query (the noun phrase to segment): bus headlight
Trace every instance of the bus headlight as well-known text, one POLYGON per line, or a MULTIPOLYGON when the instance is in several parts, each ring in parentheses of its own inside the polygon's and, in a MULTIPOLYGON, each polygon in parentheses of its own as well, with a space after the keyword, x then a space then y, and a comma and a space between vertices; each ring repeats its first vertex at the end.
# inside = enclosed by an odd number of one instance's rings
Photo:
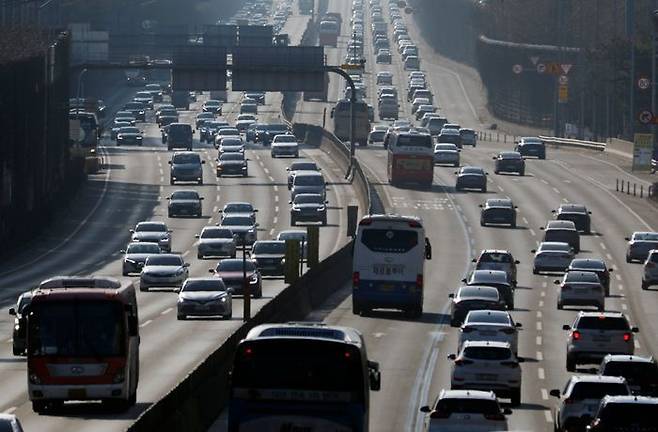
POLYGON ((29 381, 32 384, 40 385, 41 383, 41 381, 39 377, 34 373, 31 373, 28 375, 29 381))

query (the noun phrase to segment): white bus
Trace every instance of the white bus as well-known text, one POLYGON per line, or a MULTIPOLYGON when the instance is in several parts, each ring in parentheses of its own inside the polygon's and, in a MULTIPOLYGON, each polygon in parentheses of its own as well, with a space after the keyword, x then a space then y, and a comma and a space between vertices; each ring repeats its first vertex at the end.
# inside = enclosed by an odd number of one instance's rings
POLYGON ((366 215, 359 223, 354 243, 353 262, 353 314, 364 314, 376 308, 386 308, 402 310, 411 317, 418 317, 422 315, 423 301, 424 261, 431 259, 431 244, 425 234, 421 219, 411 216, 389 215, 366 215))

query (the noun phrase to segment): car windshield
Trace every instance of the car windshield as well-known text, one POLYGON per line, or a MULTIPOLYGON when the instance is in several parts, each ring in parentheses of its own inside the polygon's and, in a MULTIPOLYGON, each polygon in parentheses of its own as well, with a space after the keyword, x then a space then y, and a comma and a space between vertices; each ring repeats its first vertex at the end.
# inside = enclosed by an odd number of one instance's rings
POLYGON ((140 134, 141 132, 138 128, 134 127, 122 127, 119 129, 119 133, 125 134, 123 133, 134 134, 140 134))
POLYGON ((150 98, 153 96, 149 93, 151 92, 138 92, 135 97, 136 98, 150 98))
POLYGON ((128 254, 140 254, 149 253, 158 254, 160 253, 160 249, 159 245, 155 244, 143 243, 132 243, 128 245, 126 252, 128 254))
POLYGON ((627 379, 628 382, 632 384, 654 384, 658 383, 658 366, 656 363, 648 362, 635 362, 611 361, 606 364, 602 374, 608 376, 621 376, 627 379))
POLYGON ((371 228, 362 230, 361 242, 369 249, 373 252, 386 253, 406 253, 418 245, 418 231, 409 229, 384 229, 371 228))
POLYGON ((201 162, 200 157, 198 154, 186 153, 184 154, 178 154, 174 155, 172 159, 174 164, 200 164, 201 162))
POLYGON ((633 237, 634 240, 647 241, 658 241, 658 233, 636 233, 633 237))
POLYGON ((232 231, 228 229, 216 228, 212 228, 208 229, 204 229, 201 234, 199 238, 208 238, 219 239, 217 238, 233 239, 233 235, 232 231))
MULTIPOLYGON (((216 269, 219 272, 234 272, 243 271, 243 260, 241 259, 225 259, 220 261, 216 269)), ((255 265, 252 261, 248 260, 244 261, 244 265, 247 272, 253 272, 255 269, 255 265)))
POLYGON ((600 283, 599 278, 596 273, 590 272, 584 272, 577 271, 571 272, 566 273, 564 283, 574 283, 578 282, 591 283, 600 283))
POLYGON ((277 143, 296 143, 297 141, 295 136, 293 135, 278 135, 274 137, 274 142, 277 143))
POLYGON ((141 223, 137 225, 136 230, 138 232, 167 232, 167 226, 161 223, 141 223))
POLYGON ((324 186, 324 180, 321 176, 317 175, 318 176, 312 175, 314 176, 308 175, 296 175, 294 181, 294 185, 299 186, 324 186))
POLYGON ((177 111, 174 109, 161 109, 160 111, 160 115, 163 116, 176 116, 177 118, 178 114, 177 111))
POLYGON ((611 396, 620 395, 628 395, 629 391, 627 385, 622 383, 596 382, 577 382, 574 386, 570 394, 569 399, 575 400, 592 399, 601 399, 607 395, 611 396))
POLYGON ((499 207, 512 208, 513 206, 512 202, 511 200, 503 199, 491 199, 486 201, 486 207, 499 207))
POLYGON ((226 216, 222 221, 222 225, 231 226, 253 226, 253 219, 249 216, 226 216))
POLYGON ((517 153, 500 153, 499 157, 502 159, 509 160, 518 160, 522 159, 521 155, 517 153))
POLYGON ((220 161, 244 161, 245 159, 243 153, 235 152, 237 153, 224 153, 219 157, 220 161))
POLYGON ((464 356, 469 358, 483 360, 505 360, 511 358, 511 352, 509 348, 503 347, 499 347, 489 346, 485 347, 481 346, 470 346, 464 348, 463 353, 464 356))
POLYGON ((270 124, 265 126, 265 129, 271 132, 274 131, 288 131, 288 127, 286 125, 282 124, 270 124))
POLYGON ((278 240, 292 240, 305 241, 306 239, 306 233, 304 232, 298 231, 300 232, 281 232, 277 237, 278 240))
POLYGON ((510 318, 508 313, 500 311, 493 311, 479 310, 469 312, 465 322, 470 324, 479 323, 487 323, 509 325, 511 324, 510 318))
POLYGON ((539 249, 541 251, 551 251, 570 252, 571 248, 569 244, 568 243, 556 242, 542 242, 539 249))
POLYGON ((480 257, 479 262, 494 263, 508 263, 508 264, 512 263, 512 258, 509 254, 503 253, 483 253, 480 257))
POLYGON ((181 291, 184 292, 209 292, 226 291, 225 286, 221 279, 215 278, 210 279, 196 279, 187 280, 184 285, 181 291))
POLYGON ((150 256, 146 259, 145 266, 181 266, 183 263, 182 258, 177 256, 150 256))
POLYGON ((281 241, 267 241, 265 242, 258 242, 254 245, 253 249, 253 253, 258 254, 285 254, 285 242, 281 241))
POLYGON ((220 130, 219 128, 218 134, 222 136, 238 136, 240 135, 239 131, 235 128, 221 128, 220 130))
POLYGON ((498 284, 503 283, 508 284, 507 277, 506 273, 504 271, 490 270, 477 270, 473 272, 470 283, 474 284, 479 283, 486 285, 492 283, 498 284))
POLYGON ((457 151, 457 149, 456 145, 452 144, 438 144, 436 145, 435 146, 435 151, 457 151))
POLYGON ((317 171, 317 165, 313 162, 295 162, 297 163, 292 163, 289 169, 289 171, 305 170, 316 171, 317 171))
POLYGON ((216 100, 210 100, 206 101, 206 106, 212 107, 216 107, 221 105, 221 102, 216 100))
POLYGON ((231 146, 236 147, 236 146, 241 147, 243 144, 241 138, 235 137, 229 136, 231 137, 226 137, 222 139, 221 143, 222 147, 227 147, 231 146))
POLYGON ((195 191, 176 191, 171 195, 171 199, 174 200, 198 200, 199 196, 197 192, 195 191))
POLYGON ((586 269, 599 270, 604 270, 605 266, 603 262, 599 261, 583 259, 576 259, 571 261, 570 268, 586 269))
POLYGON ((248 203, 228 203, 224 206, 223 213, 253 213, 254 209, 252 205, 248 203))
POLYGON ((607 317, 603 314, 598 316, 583 316, 578 320, 577 329, 584 329, 607 330, 614 330, 627 331, 631 329, 626 319, 618 317, 607 317))
POLYGON ((435 408, 435 412, 439 414, 466 413, 474 413, 486 415, 491 415, 500 414, 500 408, 498 404, 495 400, 491 400, 468 398, 463 399, 453 398, 443 398, 438 401, 435 408))
POLYGON ((459 291, 458 296, 462 299, 470 297, 483 297, 490 298, 497 301, 499 297, 498 291, 494 288, 488 287, 461 287, 459 291))
POLYGON ((125 105, 125 109, 129 110, 133 110, 135 109, 139 110, 143 109, 144 105, 140 102, 130 102, 125 105))
POLYGON ((324 204, 324 200, 323 200, 321 195, 309 194, 303 194, 295 196, 294 203, 297 204, 324 204))

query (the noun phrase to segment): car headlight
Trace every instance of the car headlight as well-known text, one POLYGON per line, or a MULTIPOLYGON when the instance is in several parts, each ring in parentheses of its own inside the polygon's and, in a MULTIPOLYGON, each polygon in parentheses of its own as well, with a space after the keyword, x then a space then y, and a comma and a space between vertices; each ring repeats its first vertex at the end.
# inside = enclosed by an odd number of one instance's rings
POLYGON ((325 207, 321 207, 316 210, 319 212, 325 211, 325 207))
POLYGON ((122 134, 118 134, 117 137, 117 139, 123 139, 123 135, 122 134))
POLYGON ((138 263, 135 260, 129 259, 126 258, 125 261, 126 262, 134 265, 138 263))
POLYGON ((184 268, 179 268, 178 270, 177 268, 176 275, 182 275, 184 272, 184 268))
POLYGON ((258 282, 258 278, 257 274, 255 274, 251 276, 250 281, 249 279, 250 284, 254 284, 258 282))
POLYGON ((217 300, 223 303, 226 303, 227 300, 225 296, 223 297, 222 297, 219 299, 217 300))
POLYGON ((141 136, 137 136, 136 138, 137 140, 141 140, 144 138, 141 136))

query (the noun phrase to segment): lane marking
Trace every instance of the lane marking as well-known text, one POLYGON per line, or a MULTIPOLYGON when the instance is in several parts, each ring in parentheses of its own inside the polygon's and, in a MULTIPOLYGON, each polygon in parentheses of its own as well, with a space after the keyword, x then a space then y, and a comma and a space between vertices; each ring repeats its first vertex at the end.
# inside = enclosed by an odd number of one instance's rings
POLYGON ((547 283, 548 282, 544 281, 542 283, 542 288, 547 288, 547 283))
POLYGON ((150 319, 146 321, 140 325, 140 329, 141 328, 145 327, 153 322, 153 320, 150 320, 150 319))
POLYGON ((220 187, 218 184, 216 187, 216 191, 220 192, 218 191, 220 191, 220 187))
POLYGON ((160 178, 160 183, 164 183, 164 178, 162 175, 160 178))
POLYGON ((553 423, 553 420, 552 415, 550 410, 545 410, 544 413, 546 422, 549 423, 553 423))
POLYGON ((544 368, 541 367, 537 369, 538 375, 539 380, 545 380, 545 372, 544 368))
POLYGON ((540 319, 541 319, 543 314, 542 315, 542 311, 537 311, 536 314, 537 318, 540 319))
POLYGON ((270 170, 269 169, 265 167, 263 170, 264 170, 265 174, 269 174, 268 175, 270 174, 270 170))
POLYGON ((536 336, 536 345, 541 346, 543 342, 541 336, 536 336))
POLYGON ((278 192, 279 188, 278 185, 274 185, 273 188, 274 191, 277 192, 278 192))
POLYGON ((617 274, 615 276, 618 281, 621 281, 622 280, 621 275, 617 274))
POLYGON ((547 185, 550 184, 544 179, 540 179, 541 182, 547 185))
POLYGON ((607 250, 607 249, 604 242, 600 242, 600 245, 603 250, 607 250))
POLYGON ((504 189, 499 185, 497 185, 498 188, 500 192, 504 192, 504 189))
POLYGON ((547 389, 543 388, 541 390, 541 396, 543 400, 548 400, 549 396, 547 389))
POLYGON ((536 330, 538 331, 542 331, 542 323, 541 321, 537 321, 536 324, 536 330))
POLYGON ((268 179, 271 181, 269 182, 274 182, 274 178, 270 175, 269 177, 268 175, 268 179))
POLYGON ((278 213, 279 211, 279 206, 275 206, 275 212, 278 213))
POLYGON ((560 191, 556 188, 554 187, 552 188, 555 193, 560 194, 560 191))
POLYGON ((624 286, 620 284, 619 286, 618 284, 618 288, 621 292, 622 291, 624 290, 624 286))
POLYGON ((607 252, 606 257, 608 260, 612 260, 613 258, 609 252, 608 254, 607 252))
POLYGON ((186 250, 182 255, 184 257, 186 257, 190 252, 190 250, 186 250))
POLYGON ((529 233, 533 236, 536 236, 536 232, 532 229, 529 229, 529 233))
POLYGON ((278 222, 278 218, 276 215, 273 219, 273 223, 275 226, 278 222))
POLYGON ((541 308, 544 306, 544 301, 542 300, 540 300, 538 304, 538 307, 541 308))
POLYGON ((218 206, 215 205, 213 208, 212 212, 215 213, 217 213, 219 209, 218 206))
POLYGON ((274 228, 273 228, 271 230, 270 228, 269 234, 271 238, 274 234, 275 230, 274 228))
POLYGON ((161 312, 160 315, 165 315, 172 311, 174 309, 170 307, 171 308, 168 308, 161 312))
POLYGON ((277 195, 274 196, 274 201, 277 202, 279 202, 279 196, 277 195))
POLYGON ((623 310, 627 310, 627 306, 624 302, 623 304, 622 302, 621 307, 623 310))
POLYGON ((543 352, 541 351, 537 351, 536 355, 537 359, 537 361, 543 361, 544 357, 543 356, 543 352))
POLYGON ((529 222, 527 218, 525 217, 523 217, 523 220, 525 224, 528 224, 529 222))

